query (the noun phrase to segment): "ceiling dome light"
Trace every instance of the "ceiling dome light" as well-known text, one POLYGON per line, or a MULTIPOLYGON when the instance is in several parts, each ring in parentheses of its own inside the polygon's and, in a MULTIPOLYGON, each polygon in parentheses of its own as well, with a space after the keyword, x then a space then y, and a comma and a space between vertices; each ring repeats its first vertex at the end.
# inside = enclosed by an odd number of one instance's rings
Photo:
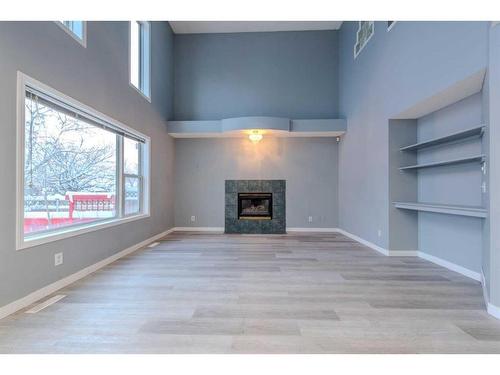
POLYGON ((249 134, 249 138, 254 144, 259 142, 263 139, 263 135, 258 132, 260 131, 256 130, 253 130, 251 134, 249 134))

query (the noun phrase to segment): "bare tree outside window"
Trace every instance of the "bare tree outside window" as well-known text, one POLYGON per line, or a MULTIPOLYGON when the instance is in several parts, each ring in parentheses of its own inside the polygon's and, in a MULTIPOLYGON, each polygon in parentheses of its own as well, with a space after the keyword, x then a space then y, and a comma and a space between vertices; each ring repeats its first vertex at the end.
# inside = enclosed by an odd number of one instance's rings
POLYGON ((24 170, 25 188, 24 195, 25 233, 34 232, 51 228, 75 224, 75 221, 87 222, 116 216, 114 201, 116 193, 116 183, 117 169, 116 152, 117 136, 113 133, 95 126, 76 116, 54 108, 29 95, 25 102, 25 155, 24 170), (90 202, 90 198, 76 216, 70 217, 70 205, 75 194, 91 196, 107 196, 107 202, 90 202), (93 212, 91 204, 97 206, 93 212))

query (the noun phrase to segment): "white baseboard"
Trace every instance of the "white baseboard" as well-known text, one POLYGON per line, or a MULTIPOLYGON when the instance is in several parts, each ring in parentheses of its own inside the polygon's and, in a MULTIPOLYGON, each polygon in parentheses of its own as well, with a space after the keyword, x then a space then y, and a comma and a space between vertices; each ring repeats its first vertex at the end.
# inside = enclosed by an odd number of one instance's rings
POLYGON ((176 227, 172 228, 172 231, 176 232, 180 231, 185 232, 224 232, 224 227, 176 227))
POLYGON ((500 319, 500 307, 498 307, 488 302, 487 307, 487 312, 494 317, 498 319, 500 319))
POLYGON ((486 281, 483 270, 482 269, 481 276, 481 281, 483 292, 483 296, 485 304, 487 308, 487 312, 494 317, 498 319, 500 319, 500 307, 498 307, 490 303, 489 300, 488 293, 487 295, 486 281))
POLYGON ((461 266, 438 257, 419 251, 418 254, 419 257, 441 266, 475 280, 481 282, 482 278, 480 273, 473 271, 461 266))
POLYGON ((416 250, 388 250, 389 252, 389 256, 402 257, 417 257, 418 255, 418 251, 416 250))
POLYGON ((338 232, 350 238, 387 256, 417 256, 424 259, 461 274, 465 276, 473 279, 477 281, 481 281, 481 277, 480 273, 470 270, 466 268, 445 260, 423 252, 414 250, 389 250, 381 247, 373 243, 363 239, 346 231, 342 229, 338 229, 338 232))
POLYGON ((396 256, 400 257, 409 256, 417 256, 419 251, 413 250, 388 250, 362 238, 355 235, 342 229, 338 229, 338 232, 378 252, 384 255, 389 256, 396 256))
MULTIPOLYGON (((179 231, 188 232, 224 232, 224 227, 174 227, 172 231, 181 232, 179 231)), ((337 232, 340 230, 337 228, 318 228, 298 227, 289 228, 289 227, 285 229, 288 232, 326 232, 330 233, 337 232)))
POLYGON ((483 298, 486 306, 487 305, 488 305, 489 300, 487 290, 486 284, 486 280, 484 275, 484 271, 485 270, 481 269, 481 282, 483 294, 483 298))
POLYGON ((77 281, 123 257, 130 254, 147 245, 165 236, 173 231, 173 229, 169 229, 128 248, 83 269, 77 272, 33 292, 26 296, 0 308, 0 319, 12 314, 22 309, 27 307, 41 299, 77 281))
POLYGON ((288 232, 307 232, 326 233, 332 233, 339 232, 339 228, 319 228, 299 227, 287 227, 286 230, 288 232))
POLYGON ((374 250, 384 255, 389 256, 390 254, 389 250, 388 250, 377 245, 373 243, 355 235, 342 229, 338 229, 338 232, 374 250))

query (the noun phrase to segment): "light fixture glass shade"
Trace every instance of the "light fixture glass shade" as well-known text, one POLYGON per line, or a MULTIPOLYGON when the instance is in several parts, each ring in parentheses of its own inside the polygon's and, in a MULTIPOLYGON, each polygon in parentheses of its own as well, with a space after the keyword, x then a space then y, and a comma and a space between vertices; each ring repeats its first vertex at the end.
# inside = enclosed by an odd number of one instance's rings
POLYGON ((263 137, 263 135, 258 133, 259 132, 254 132, 250 134, 249 133, 249 138, 253 143, 257 143, 261 141, 263 137))

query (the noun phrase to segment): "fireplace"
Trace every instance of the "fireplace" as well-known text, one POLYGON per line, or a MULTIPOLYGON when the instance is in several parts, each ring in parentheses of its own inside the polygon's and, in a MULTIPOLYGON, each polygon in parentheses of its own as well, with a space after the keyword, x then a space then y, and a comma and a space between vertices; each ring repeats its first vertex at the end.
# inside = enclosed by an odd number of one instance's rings
POLYGON ((272 220, 273 216, 273 210, 272 193, 238 193, 238 219, 255 220, 272 220))
POLYGON ((225 225, 224 229, 226 234, 286 234, 286 180, 225 180, 225 192, 224 201, 225 209, 224 213, 225 219, 225 225))

